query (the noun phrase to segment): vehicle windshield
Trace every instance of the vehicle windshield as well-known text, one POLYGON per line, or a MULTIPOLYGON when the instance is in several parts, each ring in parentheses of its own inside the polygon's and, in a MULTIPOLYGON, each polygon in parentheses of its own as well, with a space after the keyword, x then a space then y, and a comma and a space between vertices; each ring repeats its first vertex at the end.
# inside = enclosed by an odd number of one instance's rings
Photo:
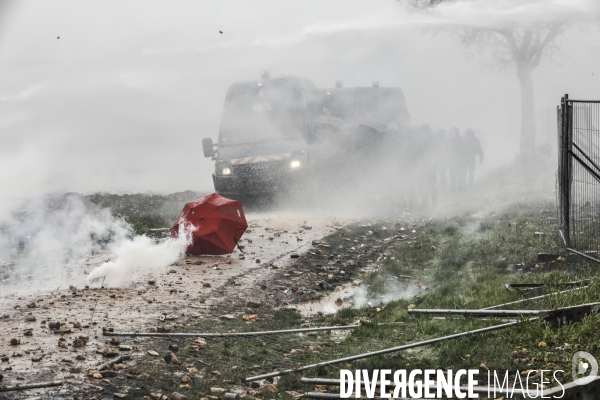
POLYGON ((272 140, 284 140, 297 139, 303 137, 303 101, 300 91, 292 87, 271 84, 263 86, 244 84, 238 84, 232 88, 226 99, 219 137, 220 145, 225 146, 246 143, 254 143, 272 140))

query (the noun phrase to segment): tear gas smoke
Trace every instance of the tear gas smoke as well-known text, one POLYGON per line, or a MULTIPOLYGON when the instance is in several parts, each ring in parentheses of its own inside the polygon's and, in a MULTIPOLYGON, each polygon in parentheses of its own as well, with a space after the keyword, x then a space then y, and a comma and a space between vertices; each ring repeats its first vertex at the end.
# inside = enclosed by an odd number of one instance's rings
MULTIPOLYGON (((589 19, 597 16, 600 11, 600 3, 594 0, 498 0, 486 1, 467 0, 442 2, 424 13, 403 12, 399 9, 393 11, 383 7, 373 9, 371 13, 360 18, 314 24, 307 27, 300 34, 292 35, 270 41, 261 41, 255 44, 273 47, 281 47, 304 40, 308 37, 330 37, 337 34, 349 34, 359 32, 363 33, 384 30, 391 30, 408 26, 431 27, 467 26, 481 28, 501 28, 508 24, 526 26, 541 22, 551 22, 557 19, 563 20, 574 19, 589 19)), ((410 0, 405 3, 414 3, 410 0)))
MULTIPOLYGON (((478 128, 496 150, 486 161, 484 168, 508 163, 516 148, 518 125, 518 92, 513 75, 496 75, 480 70, 478 63, 463 60, 467 52, 456 40, 420 34, 421 27, 456 26, 492 26, 509 21, 549 20, 558 15, 596 15, 598 0, 452 1, 429 13, 409 13, 394 0, 374 2, 338 1, 326 8, 317 3, 237 5, 186 1, 177 9, 152 1, 145 9, 153 24, 140 23, 136 5, 80 3, 65 14, 54 3, 42 6, 21 1, 5 19, 1 61, 6 78, 0 92, 0 102, 8 118, 4 119, 0 164, 5 172, 0 177, 0 186, 14 197, 54 191, 76 191, 86 193, 98 190, 138 192, 152 189, 165 193, 189 189, 189 175, 183 173, 193 164, 201 191, 212 187, 212 162, 198 157, 199 132, 207 132, 215 139, 227 87, 234 81, 251 78, 265 67, 274 73, 298 75, 324 87, 340 80, 350 86, 369 85, 373 80, 404 90, 413 125, 425 123, 448 129, 453 126, 478 128), (167 154, 179 154, 167 163, 157 162, 167 154), (37 38, 53 36, 52 47, 37 38), (109 32, 96 28, 107 24, 116 27, 109 32), (268 20, 274 23, 254 25, 254 20, 268 20), (56 40, 56 26, 61 26, 61 40, 56 40), (165 34, 156 39, 156 26, 165 34), (198 61, 203 65, 201 74, 197 69, 198 61), (42 64, 49 68, 30 68, 42 64)), ((597 85, 597 54, 589 50, 598 39, 595 28, 576 39, 584 46, 565 46, 565 65, 544 63, 537 89, 541 107, 552 107, 566 90, 579 97, 591 97, 597 85)))
MULTIPOLYGON (((41 11, 26 3, 11 21, 11 33, 3 39, 4 70, 10 78, 1 89, 0 102, 12 117, 4 121, 3 171, 0 186, 14 197, 53 190, 170 191, 189 189, 191 165, 202 189, 212 189, 213 162, 199 158, 200 131, 215 138, 227 86, 236 81, 249 79, 263 67, 277 74, 299 75, 325 90, 341 79, 348 88, 370 86, 372 80, 382 81, 380 89, 398 87, 405 93, 410 122, 380 120, 381 126, 359 123, 358 118, 347 119, 349 129, 323 128, 321 147, 327 167, 316 170, 320 183, 313 180, 281 202, 285 209, 311 217, 302 211, 355 218, 389 215, 416 210, 454 213, 462 207, 481 208, 523 199, 523 192, 552 197, 556 116, 552 108, 545 133, 552 147, 526 176, 516 169, 500 171, 462 192, 449 190, 447 171, 451 152, 445 138, 432 133, 458 125, 462 135, 468 126, 474 129, 483 146, 486 161, 476 169, 478 179, 481 171, 511 162, 518 144, 518 93, 514 76, 491 75, 463 59, 465 48, 451 39, 419 34, 422 27, 488 27, 585 15, 598 15, 598 0, 449 1, 431 12, 407 13, 397 2, 355 3, 340 2, 317 13, 309 6, 250 7, 232 12, 223 6, 214 6, 238 32, 212 36, 197 31, 221 22, 214 12, 192 12, 192 3, 164 19, 165 8, 149 6, 147 12, 169 34, 153 41, 156 25, 135 24, 139 9, 116 6, 108 13, 93 12, 96 6, 83 3, 67 15, 54 6, 41 11), (109 40, 97 29, 99 18, 126 29, 113 29, 109 40), (56 20, 64 32, 51 46, 34 38, 54 35, 56 20), (314 203, 304 202, 298 194, 315 189, 314 203), (248 14, 278 23, 255 26, 248 14), (52 68, 31 69, 32 58, 52 68), (32 17, 37 30, 26 30, 32 17), (164 154, 178 155, 164 164, 164 154), (197 70, 197 59, 203 62, 202 74, 197 70)), ((0 280, 6 289, 13 283, 31 282, 30 289, 74 285, 105 276, 110 285, 122 284, 138 273, 167 267, 184 247, 180 240, 155 244, 148 238, 131 238, 131 227, 105 210, 93 207, 72 196, 64 196, 59 207, 48 199, 28 202, 6 216, 0 214, 0 280)), ((556 68, 545 62, 537 93, 543 107, 554 106, 566 90, 581 97, 592 96, 597 55, 568 46, 564 54, 582 65, 556 68)), ((249 131, 248 117, 236 112, 227 115, 225 138, 233 144, 246 142, 239 127, 248 132, 249 141, 271 138, 273 131, 264 119, 255 120, 257 130, 249 131)), ((291 136, 264 145, 273 146, 259 155, 273 155, 292 151, 278 148, 280 143, 303 135, 303 120, 294 103, 273 125, 291 136)), ((582 44, 598 42, 596 29, 580 38, 582 44)), ((332 104, 329 117, 336 117, 332 104)), ((310 111, 321 114, 322 106, 310 111)))
POLYGON ((137 273, 141 273, 160 270, 165 268, 177 260, 182 254, 184 250, 190 242, 191 238, 191 233, 181 233, 177 239, 169 239, 159 243, 154 243, 152 239, 146 236, 137 236, 132 239, 127 239, 119 243, 114 243, 111 247, 111 252, 116 257, 115 261, 108 261, 97 267, 90 273, 87 279, 89 283, 97 278, 106 277, 108 285, 118 285, 130 280, 137 273))
POLYGON ((377 306, 382 304, 384 305, 392 301, 410 298, 416 295, 421 290, 414 285, 408 286, 399 284, 392 281, 387 281, 381 291, 376 294, 369 294, 368 289, 360 285, 356 289, 353 300, 353 307, 358 308, 366 306, 377 306))
POLYGON ((0 221, 0 289, 5 294, 13 290, 21 292, 86 284, 85 276, 94 268, 88 279, 105 276, 109 285, 123 284, 136 271, 147 271, 165 268, 177 259, 187 244, 190 235, 182 235, 176 240, 171 239, 158 243, 145 236, 133 237, 132 227, 122 219, 114 217, 107 208, 101 208, 83 200, 79 195, 68 194, 27 200, 12 205, 10 213, 6 211, 0 221))
POLYGON ((363 285, 353 287, 345 284, 341 289, 337 289, 320 300, 299 305, 300 312, 308 315, 312 315, 320 312, 328 314, 336 313, 341 308, 352 307, 350 308, 373 307, 380 306, 396 300, 409 298, 414 296, 422 290, 415 285, 398 283, 393 281, 391 277, 385 283, 382 288, 375 293, 370 293, 368 289, 363 285), (344 300, 341 306, 337 303, 341 297, 344 300))
POLYGON ((98 255, 106 242, 122 242, 131 232, 130 228, 123 220, 112 217, 108 209, 100 209, 84 203, 78 195, 65 195, 31 199, 13 204, 10 212, 6 212, 0 223, 0 258, 2 266, 0 270, 5 291, 17 286, 27 286, 31 289, 63 286, 67 280, 74 285, 84 274, 78 271, 85 269, 92 259, 98 255), (23 280, 29 284, 23 285, 23 280))

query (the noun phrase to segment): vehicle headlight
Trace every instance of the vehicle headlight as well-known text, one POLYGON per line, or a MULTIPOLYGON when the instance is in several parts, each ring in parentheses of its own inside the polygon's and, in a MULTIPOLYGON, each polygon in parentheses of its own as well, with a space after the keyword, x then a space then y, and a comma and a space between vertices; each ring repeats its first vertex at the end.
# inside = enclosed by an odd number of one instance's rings
POLYGON ((294 154, 291 158, 290 164, 290 168, 295 169, 307 165, 308 161, 308 159, 306 151, 302 151, 294 154))
POLYGON ((230 175, 232 174, 232 170, 230 165, 225 161, 220 159, 216 161, 215 166, 215 170, 218 176, 219 175, 230 175))

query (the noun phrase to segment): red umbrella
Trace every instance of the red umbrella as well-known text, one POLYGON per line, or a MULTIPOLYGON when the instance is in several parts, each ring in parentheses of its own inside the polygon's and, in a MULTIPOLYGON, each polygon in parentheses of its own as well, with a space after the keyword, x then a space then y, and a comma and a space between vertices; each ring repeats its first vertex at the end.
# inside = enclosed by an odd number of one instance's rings
POLYGON ((216 192, 203 198, 186 204, 171 228, 172 237, 178 237, 181 224, 187 229, 191 228, 192 241, 186 249, 186 253, 197 255, 219 255, 231 253, 248 226, 246 221, 241 203, 221 196, 216 192))

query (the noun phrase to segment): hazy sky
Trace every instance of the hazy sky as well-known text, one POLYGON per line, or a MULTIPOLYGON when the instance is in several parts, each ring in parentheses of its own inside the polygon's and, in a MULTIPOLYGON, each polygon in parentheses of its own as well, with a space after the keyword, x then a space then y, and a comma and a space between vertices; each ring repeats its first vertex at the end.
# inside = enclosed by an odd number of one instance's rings
MULTIPOLYGON (((375 80, 383 86, 400 86, 404 91, 413 124, 429 123, 435 127, 475 128, 484 143, 488 168, 510 161, 517 152, 520 121, 519 86, 513 70, 497 71, 484 68, 486 57, 470 58, 457 39, 443 32, 435 34, 422 32, 424 26, 432 27, 436 18, 406 13, 395 0, 347 1, 121 1, 28 1, 0 2, 0 172, 1 197, 15 197, 53 191, 173 192, 183 190, 212 190, 212 162, 202 156, 201 138, 210 136, 216 140, 223 101, 229 85, 238 80, 258 79, 260 71, 266 69, 273 75, 296 75, 311 80, 319 87, 333 86, 338 79, 346 86, 369 86, 375 80)), ((564 92, 572 97, 600 99, 600 49, 600 35, 597 28, 571 32, 563 55, 554 61, 546 60, 536 74, 537 108, 549 123, 539 127, 538 137, 554 140, 553 111, 564 92)), ((598 7, 598 0, 529 1, 519 11, 503 9, 501 5, 515 2, 508 0, 492 10, 464 9, 457 14, 444 17, 451 24, 453 18, 487 24, 512 12, 515 18, 527 18, 548 9, 598 7)))

